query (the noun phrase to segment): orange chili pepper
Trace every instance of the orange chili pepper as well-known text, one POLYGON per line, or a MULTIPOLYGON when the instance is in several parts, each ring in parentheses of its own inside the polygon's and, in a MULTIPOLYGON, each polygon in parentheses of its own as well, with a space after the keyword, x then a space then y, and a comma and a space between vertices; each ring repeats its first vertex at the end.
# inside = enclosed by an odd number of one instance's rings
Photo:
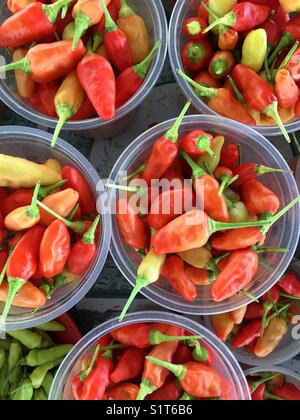
MULTIPOLYGON (((23 98, 29 98, 35 91, 36 86, 30 74, 29 74, 16 70, 15 73, 15 77, 18 94, 23 98)), ((24 48, 19 48, 14 51, 13 56, 13 62, 15 62, 20 60, 27 56, 28 50, 24 48)))
POLYGON ((238 32, 231 28, 227 31, 222 33, 220 33, 218 41, 218 47, 222 50, 234 50, 236 47, 238 43, 239 37, 238 32))
MULTIPOLYGON (((70 188, 59 192, 46 197, 42 202, 42 203, 62 217, 68 217, 68 216, 76 205, 79 198, 79 194, 74 190, 70 188)), ((45 226, 50 225, 56 218, 44 210, 45 209, 40 208, 40 217, 41 215, 40 223, 45 226)))
POLYGON ((292 77, 289 71, 285 69, 283 69, 276 73, 275 86, 275 93, 278 99, 279 105, 284 108, 289 108, 294 106, 298 102, 299 96, 299 89, 296 83, 292 77))
POLYGON ((231 71, 235 63, 235 59, 230 51, 219 51, 214 54, 209 64, 209 71, 212 76, 217 79, 222 79, 226 77, 231 71))

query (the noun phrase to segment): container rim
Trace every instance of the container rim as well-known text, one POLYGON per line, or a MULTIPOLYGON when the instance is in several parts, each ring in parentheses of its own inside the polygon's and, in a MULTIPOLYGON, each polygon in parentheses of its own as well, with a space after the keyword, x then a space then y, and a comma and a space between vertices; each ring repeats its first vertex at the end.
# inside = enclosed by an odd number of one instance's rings
POLYGON ((253 374, 263 372, 271 372, 280 373, 292 379, 298 383, 300 387, 300 375, 291 370, 281 366, 264 365, 266 366, 256 367, 254 367, 247 370, 244 373, 246 377, 251 374, 253 374))
POLYGON ((88 349, 96 340, 118 327, 125 326, 137 323, 150 322, 161 322, 173 324, 181 326, 189 330, 193 333, 202 335, 207 344, 221 357, 235 382, 237 394, 244 396, 244 400, 250 400, 250 394, 246 379, 242 369, 229 349, 213 334, 202 325, 194 321, 179 315, 167 312, 155 311, 144 312, 140 311, 127 315, 122 322, 118 322, 118 317, 105 322, 91 331, 77 343, 61 364, 55 376, 49 395, 49 400, 59 400, 67 379, 76 362, 88 349))
MULTIPOLYGON (((111 216, 108 212, 104 211, 107 200, 107 196, 104 190, 104 186, 99 176, 94 168, 86 158, 74 147, 59 137, 55 148, 71 156, 73 160, 86 168, 86 174, 95 185, 99 185, 101 189, 101 193, 97 203, 100 208, 101 216, 102 231, 101 244, 99 244, 98 260, 87 274, 88 278, 84 283, 79 285, 73 292, 70 292, 71 296, 66 296, 60 303, 58 307, 52 309, 48 309, 43 313, 36 312, 32 317, 32 313, 24 314, 21 316, 9 316, 5 324, 5 331, 18 329, 31 328, 54 319, 66 312, 78 303, 86 295, 98 278, 102 270, 108 255, 111 238, 111 216)), ((50 146, 52 137, 51 134, 38 129, 18 126, 0 126, 0 145, 1 139, 4 135, 12 135, 27 136, 32 138, 37 142, 41 140, 50 146)))

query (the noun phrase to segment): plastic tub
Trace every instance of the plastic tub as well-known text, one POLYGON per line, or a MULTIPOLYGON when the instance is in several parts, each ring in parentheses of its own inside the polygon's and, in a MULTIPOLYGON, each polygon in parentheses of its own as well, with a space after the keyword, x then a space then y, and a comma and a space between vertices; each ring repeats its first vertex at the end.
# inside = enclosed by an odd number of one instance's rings
MULTIPOLYGON (((192 87, 180 76, 178 74, 176 70, 180 69, 184 71, 181 61, 181 51, 187 40, 182 33, 183 22, 185 19, 196 15, 196 11, 199 5, 199 0, 182 0, 176 2, 169 25, 169 37, 168 41, 169 51, 169 55, 173 72, 176 79, 184 94, 187 98, 191 99, 196 110, 201 114, 218 115, 203 101, 196 95, 192 87)), ((275 125, 273 126, 253 126, 254 129, 265 136, 272 136, 281 135, 280 129, 275 125)), ((288 132, 293 132, 299 130, 300 126, 300 118, 295 118, 295 119, 285 124, 285 126, 288 132)))
MULTIPOLYGON (((132 6, 145 20, 150 34, 151 46, 160 39, 162 43, 160 50, 154 60, 148 75, 143 85, 136 95, 133 97, 117 111, 116 116, 112 121, 104 121, 99 118, 94 118, 86 120, 67 122, 64 126, 64 130, 81 131, 81 134, 97 139, 115 136, 126 128, 138 107, 142 103, 156 83, 163 68, 167 50, 167 22, 163 6, 160 0, 143 0, 136 2, 129 0, 128 4, 132 6)), ((54 129, 56 125, 57 120, 39 113, 17 95, 16 90, 14 76, 14 72, 7 72, 7 79, 0 80, 0 98, 13 110, 23 117, 44 127, 54 129)), ((5 2, 1 2, 0 9, 0 24, 10 15, 5 2)), ((0 48, 0 54, 5 58, 7 63, 11 61, 10 55, 5 50, 0 48)))
MULTIPOLYGON (((227 344, 230 349, 233 353, 239 362, 250 366, 254 366, 277 365, 284 363, 293 358, 300 353, 300 336, 298 340, 293 338, 292 331, 295 325, 289 325, 289 329, 287 333, 276 349, 268 356, 262 359, 257 357, 253 354, 249 353, 246 349, 234 349, 228 344, 227 344)), ((300 263, 298 260, 294 260, 287 271, 297 274, 299 274, 300 270, 300 263)), ((213 332, 214 332, 211 321, 211 317, 205 317, 204 322, 207 328, 213 332)))
POLYGON ((266 372, 282 374, 286 377, 286 382, 290 383, 296 386, 300 389, 300 376, 296 373, 290 370, 280 366, 274 366, 265 364, 264 366, 249 369, 249 370, 245 371, 245 376, 257 374, 266 372))
MULTIPOLYGON (((288 165, 280 154, 264 137, 253 130, 243 125, 224 118, 213 116, 190 116, 184 118, 181 128, 182 133, 193 129, 200 128, 215 135, 223 134, 227 141, 241 145, 243 162, 253 161, 274 168, 288 169, 288 165)), ((272 270, 268 271, 261 266, 258 273, 247 290, 256 297, 260 297, 271 288, 286 270, 294 254, 298 242, 300 230, 300 217, 299 204, 292 209, 285 216, 272 227, 267 236, 266 246, 289 248, 289 253, 268 254, 268 261, 272 270)), ((243 295, 238 295, 220 303, 213 302, 210 296, 209 286, 202 287, 199 291, 197 300, 192 303, 187 303, 174 292, 169 289, 163 279, 156 284, 149 286, 141 291, 146 297, 158 304, 172 310, 182 313, 207 315, 228 312, 250 303, 250 299, 243 295)), ((135 140, 124 152, 120 157, 112 171, 110 178, 111 183, 119 183, 122 172, 136 170, 149 156, 153 142, 169 129, 175 120, 169 120, 150 129, 135 140)), ((118 227, 115 215, 112 215, 112 242, 111 253, 120 271, 129 282, 134 286, 137 268, 141 260, 137 253, 123 242, 118 227)), ((261 177, 261 181, 275 192, 280 199, 282 207, 298 195, 298 190, 292 174, 286 173, 278 175, 268 174, 261 177)), ((116 199, 116 191, 111 191, 111 201, 116 199)))
POLYGON ((250 395, 245 377, 238 363, 228 349, 214 335, 201 325, 184 317, 170 313, 153 311, 154 312, 140 312, 131 314, 126 317, 123 322, 119 323, 117 317, 97 327, 89 333, 73 348, 59 368, 55 377, 49 396, 49 400, 68 400, 73 399, 71 385, 73 377, 80 371, 80 361, 87 351, 94 346, 98 339, 115 329, 120 327, 137 323, 152 322, 160 322, 179 326, 184 328, 192 333, 203 337, 203 341, 215 352, 216 358, 214 366, 222 375, 222 376, 232 384, 233 390, 232 399, 239 400, 249 400, 250 395))
MULTIPOLYGON (((56 318, 66 312, 80 301, 88 292, 98 278, 106 260, 109 248, 111 232, 111 221, 110 216, 105 210, 106 194, 101 194, 97 201, 98 211, 102 214, 100 227, 102 232, 101 239, 98 245, 97 254, 91 266, 84 276, 72 284, 64 286, 57 290, 47 304, 37 312, 33 312, 29 309, 21 308, 13 306, 5 324, 5 330, 14 330, 18 329, 31 328, 39 324, 47 322, 56 318)), ((0 153, 27 158, 34 161, 41 162, 51 158, 59 160, 63 165, 71 165, 77 168, 82 173, 89 184, 96 199, 96 192, 103 188, 102 183, 96 171, 83 155, 70 145, 60 138, 55 149, 50 149, 51 135, 42 131, 30 128, 22 127, 8 126, 6 127, 0 127, 0 153)), ((3 303, 0 303, 0 314, 3 309, 3 303)))

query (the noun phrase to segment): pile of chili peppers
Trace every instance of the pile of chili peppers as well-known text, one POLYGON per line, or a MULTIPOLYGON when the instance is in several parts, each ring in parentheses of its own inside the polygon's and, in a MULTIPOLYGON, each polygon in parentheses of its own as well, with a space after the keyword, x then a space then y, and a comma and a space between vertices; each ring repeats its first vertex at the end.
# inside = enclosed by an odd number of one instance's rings
POLYGON ((132 301, 141 289, 157 282, 161 275, 170 287, 189 303, 195 301, 201 288, 209 288, 213 302, 221 302, 245 291, 255 279, 260 263, 259 254, 267 252, 288 252, 287 249, 263 247, 267 233, 273 224, 299 201, 299 197, 282 209, 279 197, 260 181, 260 176, 266 173, 286 172, 279 169, 266 167, 255 162, 240 164, 239 159, 239 147, 234 144, 226 144, 223 136, 214 137, 200 128, 192 131, 179 134, 180 123, 190 104, 188 103, 173 126, 167 132, 154 142, 147 162, 126 178, 130 180, 129 186, 108 184, 107 187, 130 191, 125 197, 119 196, 116 205, 116 216, 121 235, 125 243, 139 252, 143 257, 137 271, 136 284, 129 299, 122 312, 120 319, 124 317, 132 301), (171 186, 162 192, 156 185, 160 180, 167 180, 172 182, 171 186), (197 203, 192 209, 186 208, 183 201, 191 198, 192 203, 197 199, 197 203), (140 199, 146 208, 144 215, 135 205, 140 199), (134 188, 140 181, 146 183, 146 188, 134 188), (191 183, 185 184, 187 179, 193 179, 191 183), (169 204, 166 212, 165 204, 169 204))
POLYGON ((195 336, 181 327, 162 323, 144 323, 121 327, 115 330, 99 339, 96 346, 88 352, 81 361, 81 371, 72 380, 73 395, 76 400, 181 400, 231 399, 233 393, 232 384, 220 374, 215 367, 215 360, 214 351, 203 342, 200 336, 195 336))
POLYGON ((59 286, 73 282, 87 271, 94 260, 97 250, 97 244, 100 233, 99 228, 100 215, 97 216, 95 199, 86 180, 76 168, 69 166, 62 167, 58 161, 51 159, 41 164, 17 157, 0 154, 0 292, 0 301, 5 302, 5 306, 2 313, 1 323, 2 327, 12 304, 19 307, 31 308, 36 310, 44 306, 59 286))
POLYGON ((217 336, 222 340, 228 342, 233 349, 239 349, 243 348, 249 352, 259 358, 264 358, 271 354, 279 345, 288 332, 288 325, 297 323, 300 312, 300 283, 295 274, 288 273, 268 292, 257 302, 254 302, 247 306, 229 313, 212 316, 212 326, 217 336))
POLYGON ((152 61, 160 46, 159 41, 151 51, 149 34, 144 19, 140 16, 123 0, 69 0, 48 1, 7 0, 8 9, 14 14, 0 26, 0 47, 7 48, 12 54, 12 63, 2 67, 1 71, 15 70, 16 83, 18 94, 40 113, 59 119, 53 138, 52 146, 54 146, 60 131, 67 120, 84 120, 98 116, 105 121, 115 118, 116 110, 127 102, 140 88, 143 84, 152 61))
POLYGON ((65 314, 56 320, 39 326, 34 329, 30 329, 7 332, 7 338, 0 340, 0 400, 48 400, 50 390, 54 377, 55 372, 65 357, 76 343, 80 340, 81 336, 80 332, 69 315, 65 314))
POLYGON ((300 49, 299 45, 300 39, 300 0, 251 0, 247 1, 229 0, 204 0, 191 16, 182 23, 182 37, 185 44, 181 52, 182 64, 187 74, 180 73, 195 89, 195 93, 214 111, 226 117, 250 125, 278 125, 287 141, 291 142, 284 126, 285 123, 300 115, 300 99, 299 92, 300 72, 299 68, 300 49))
POLYGON ((273 372, 259 372, 248 376, 247 378, 253 401, 270 400, 279 400, 295 401, 300 400, 300 384, 295 385, 294 381, 290 382, 288 378, 284 374, 273 372))

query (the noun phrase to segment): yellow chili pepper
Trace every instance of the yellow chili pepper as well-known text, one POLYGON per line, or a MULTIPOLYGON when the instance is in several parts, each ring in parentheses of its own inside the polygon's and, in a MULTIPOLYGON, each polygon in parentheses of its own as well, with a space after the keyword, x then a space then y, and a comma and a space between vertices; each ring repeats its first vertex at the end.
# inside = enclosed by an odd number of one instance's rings
POLYGON ((119 18, 117 22, 118 27, 124 32, 130 45, 132 53, 133 60, 133 64, 138 64, 146 58, 150 52, 150 40, 148 31, 144 20, 141 16, 137 15, 133 9, 128 6, 126 0, 121 0, 121 8, 119 14, 119 18))
POLYGON ((52 169, 56 172, 61 175, 62 173, 62 167, 59 161, 58 161, 54 159, 49 159, 43 164, 45 165, 52 169))
POLYGON ((84 98, 84 91, 78 79, 76 70, 72 70, 64 80, 57 93, 54 100, 56 110, 59 120, 54 133, 52 140, 51 147, 54 147, 61 130, 66 121, 76 114, 80 108, 84 98))
MULTIPOLYGON (((35 91, 35 87, 36 87, 35 83, 32 78, 31 74, 16 70, 15 73, 15 77, 18 94, 23 98, 29 98, 35 91)), ((16 62, 22 59, 27 55, 28 51, 27 49, 23 48, 19 48, 14 51, 13 56, 13 62, 16 62)))
POLYGON ((210 170, 208 171, 214 172, 217 167, 218 167, 220 160, 221 151, 223 146, 225 142, 225 138, 222 136, 218 136, 214 138, 214 144, 212 148, 214 155, 212 156, 208 154, 199 157, 197 161, 197 164, 205 170, 210 170))
POLYGON ((244 41, 242 49, 242 63, 250 68, 256 72, 258 72, 262 69, 267 52, 268 44, 266 31, 261 28, 252 31, 247 35, 244 41))
POLYGON ((207 248, 203 247, 202 248, 198 248, 190 250, 177 253, 178 256, 182 258, 183 261, 194 267, 199 268, 203 268, 210 262, 212 258, 212 254, 211 253, 207 248))
MULTIPOLYGON (((224 16, 228 13, 237 5, 238 1, 239 0, 209 0, 208 2, 208 6, 214 14, 218 16, 219 18, 224 16)), ((214 22, 215 18, 213 16, 209 16, 209 22, 210 24, 214 22)), ((218 27, 212 29, 214 33, 218 33, 218 27)))
POLYGON ((21 231, 27 229, 29 229, 35 225, 40 222, 40 212, 37 203, 38 195, 40 187, 40 183, 38 182, 35 188, 31 204, 32 205, 20 207, 14 210, 5 217, 4 224, 7 229, 11 231, 21 231))
POLYGON ((70 22, 65 28, 63 32, 62 39, 65 40, 69 40, 74 38, 75 30, 75 22, 70 22))
POLYGON ((55 171, 51 168, 43 164, 38 164, 28 160, 17 157, 1 154, 0 155, 0 186, 16 189, 23 188, 34 188, 39 180, 42 185, 49 186, 62 180, 62 177, 55 171))
POLYGON ((231 317, 230 313, 223 313, 225 314, 213 315, 212 318, 212 325, 215 332, 219 339, 223 340, 221 341, 226 341, 231 333, 233 332, 235 325, 235 324, 231 317))
POLYGON ((255 355, 260 358, 263 358, 267 356, 272 353, 279 344, 283 338, 286 334, 288 330, 287 322, 279 317, 275 317, 269 324, 265 330, 263 336, 259 338, 256 344, 255 351, 255 355))
POLYGON ((236 325, 240 325, 243 321, 247 310, 247 306, 245 306, 241 308, 230 312, 230 315, 233 321, 236 325))
POLYGON ((131 304, 136 296, 140 291, 143 288, 158 281, 159 279, 161 270, 164 264, 166 259, 166 255, 156 255, 152 249, 145 257, 138 268, 136 280, 136 284, 128 300, 123 309, 119 319, 121 321, 126 314, 131 304))
POLYGON ((295 12, 300 11, 300 0, 279 0, 280 3, 284 11, 287 13, 295 12))

